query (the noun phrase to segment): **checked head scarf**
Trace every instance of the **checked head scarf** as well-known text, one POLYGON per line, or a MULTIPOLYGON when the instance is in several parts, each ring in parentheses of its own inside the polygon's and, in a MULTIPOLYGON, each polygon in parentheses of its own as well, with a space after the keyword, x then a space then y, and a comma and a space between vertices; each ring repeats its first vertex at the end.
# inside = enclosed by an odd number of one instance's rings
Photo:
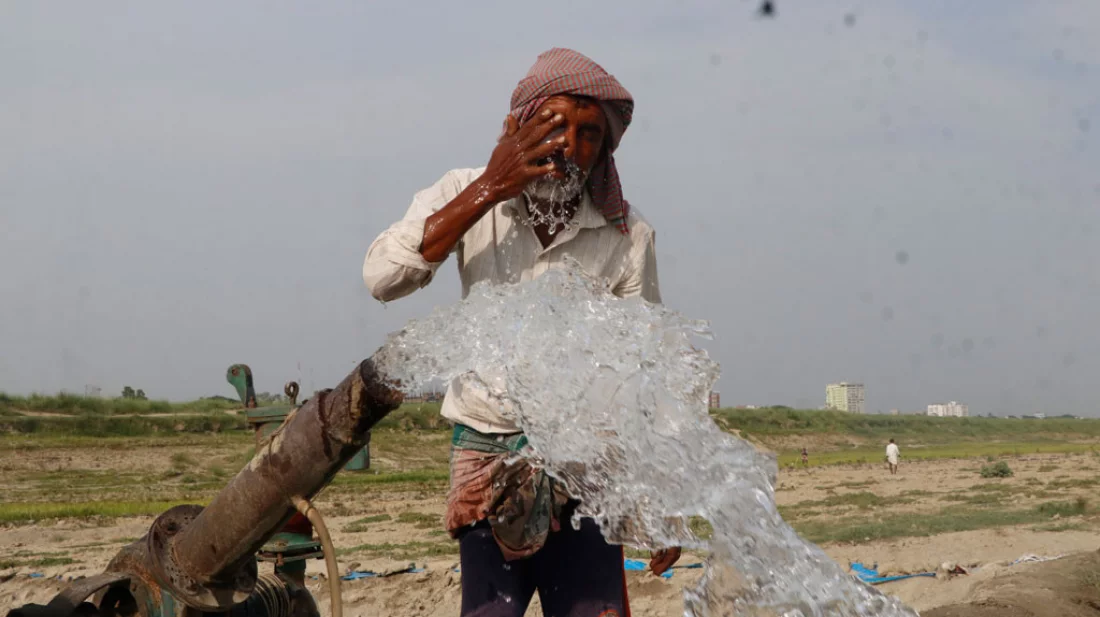
POLYGON ((627 222, 629 204, 624 198, 613 154, 632 118, 634 103, 632 96, 614 77, 589 58, 573 50, 562 48, 554 48, 540 55, 525 77, 519 82, 511 98, 511 114, 522 125, 533 117, 540 106, 549 98, 556 95, 567 94, 589 97, 599 101, 609 124, 609 140, 605 155, 592 171, 588 180, 589 193, 594 203, 606 219, 624 234, 629 233, 627 222))

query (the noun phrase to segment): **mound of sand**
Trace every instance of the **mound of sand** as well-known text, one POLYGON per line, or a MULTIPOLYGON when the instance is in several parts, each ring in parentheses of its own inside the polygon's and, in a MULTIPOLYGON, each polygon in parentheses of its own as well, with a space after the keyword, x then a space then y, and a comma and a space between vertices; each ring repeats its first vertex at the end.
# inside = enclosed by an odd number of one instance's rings
POLYGON ((974 585, 969 603, 941 607, 922 613, 923 617, 1100 617, 1100 550, 1068 557, 1059 560, 1018 566, 1010 573, 974 585))

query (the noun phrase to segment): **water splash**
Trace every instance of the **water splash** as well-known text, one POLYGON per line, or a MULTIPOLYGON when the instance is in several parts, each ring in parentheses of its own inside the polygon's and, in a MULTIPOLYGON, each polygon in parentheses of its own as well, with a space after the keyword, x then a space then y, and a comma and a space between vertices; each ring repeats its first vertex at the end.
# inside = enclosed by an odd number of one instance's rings
POLYGON ((527 283, 510 286, 475 285, 462 303, 437 309, 427 319, 411 321, 391 337, 375 357, 386 371, 411 387, 439 377, 447 379, 472 373, 504 402, 501 411, 512 415, 529 439, 533 457, 584 503, 576 515, 595 517, 608 541, 651 549, 676 546, 708 550, 708 570, 696 588, 685 591, 685 615, 703 617, 744 615, 763 616, 915 617, 917 613, 848 575, 818 547, 803 540, 781 519, 774 502, 776 460, 717 427, 706 412, 709 391, 719 375, 719 366, 692 343, 693 337, 709 337, 709 325, 639 299, 617 299, 602 283, 584 276, 574 263, 527 283), (697 537, 686 523, 692 515, 706 518, 714 529, 709 541, 697 537))
POLYGON ((562 157, 554 158, 564 175, 561 179, 548 175, 536 179, 525 188, 523 192, 528 204, 541 203, 541 207, 526 207, 526 216, 521 219, 525 224, 533 227, 545 225, 551 235, 578 227, 579 223, 572 208, 567 208, 567 204, 575 201, 584 191, 587 180, 587 176, 573 160, 562 157))

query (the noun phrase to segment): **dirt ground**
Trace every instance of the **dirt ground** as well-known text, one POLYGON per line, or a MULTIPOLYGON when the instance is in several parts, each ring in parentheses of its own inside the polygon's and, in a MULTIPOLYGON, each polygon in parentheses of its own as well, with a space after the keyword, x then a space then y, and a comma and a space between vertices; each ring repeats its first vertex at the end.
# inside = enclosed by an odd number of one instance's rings
MULTIPOLYGON (((821 545, 832 558, 845 567, 853 561, 877 565, 883 574, 940 571, 936 578, 915 578, 878 585, 880 591, 895 596, 926 615, 945 617, 1100 615, 1100 521, 1091 510, 1073 516, 1051 515, 1049 521, 926 535, 905 535, 821 545), (943 564, 963 566, 970 574, 947 576, 943 564), (1054 613, 1053 596, 1078 598, 1054 613), (1013 563, 1028 556, 1057 559, 1040 563, 1013 563)), ((455 546, 441 530, 444 488, 437 480, 417 483, 333 484, 318 501, 339 550, 340 569, 381 572, 413 563, 424 571, 343 582, 344 613, 350 617, 389 615, 453 616, 458 613, 460 595, 455 546)), ((986 461, 948 460, 903 464, 900 474, 892 477, 881 465, 815 467, 780 471, 777 502, 799 520, 841 525, 851 517, 885 521, 917 517, 978 496, 996 494, 1005 499, 981 507, 1026 507, 1051 499, 1097 498, 1100 461, 1095 455, 1033 455, 1007 459, 1016 475, 996 481, 981 478, 977 470, 986 461)), ((174 498, 169 489, 189 486, 178 481, 179 453, 164 447, 138 447, 126 449, 30 450, 0 452, 0 501, 20 503, 52 497, 61 501, 104 492, 103 483, 118 482, 109 499, 174 498), (58 488, 51 483, 57 473, 84 473, 82 482, 99 484, 58 488)), ((33 523, 19 522, 0 527, 0 556, 11 557, 0 569, 0 607, 47 601, 71 579, 98 573, 123 545, 145 534, 152 516, 105 519, 70 518, 33 523)), ((668 581, 646 572, 628 572, 632 613, 640 617, 683 614, 682 589, 698 582, 702 569, 677 569, 668 581)), ((242 442, 189 447, 190 458, 230 465, 242 442)), ((309 585, 324 616, 329 614, 323 561, 309 564, 309 585)), ((411 469, 401 453, 380 451, 373 464, 386 469, 411 469)), ((429 455, 411 467, 439 469, 439 456, 429 455)), ((686 553, 680 565, 700 563, 703 556, 686 553)), ((527 614, 539 615, 537 597, 527 614)))

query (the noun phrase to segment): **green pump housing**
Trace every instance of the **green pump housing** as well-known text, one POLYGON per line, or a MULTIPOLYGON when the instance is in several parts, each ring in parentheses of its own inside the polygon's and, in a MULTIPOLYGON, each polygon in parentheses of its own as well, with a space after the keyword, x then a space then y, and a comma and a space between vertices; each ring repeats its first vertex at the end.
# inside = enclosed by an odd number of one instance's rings
MULTIPOLYGON (((259 407, 256 399, 251 369, 246 364, 234 364, 227 369, 226 379, 236 390, 240 399, 246 408, 246 419, 256 432, 258 444, 262 442, 280 426, 291 412, 298 407, 297 398, 299 387, 297 383, 292 381, 285 385, 284 392, 290 400, 290 405, 272 405, 259 407)), ((358 452, 343 468, 347 471, 360 471, 370 469, 370 451, 369 444, 358 452)))

